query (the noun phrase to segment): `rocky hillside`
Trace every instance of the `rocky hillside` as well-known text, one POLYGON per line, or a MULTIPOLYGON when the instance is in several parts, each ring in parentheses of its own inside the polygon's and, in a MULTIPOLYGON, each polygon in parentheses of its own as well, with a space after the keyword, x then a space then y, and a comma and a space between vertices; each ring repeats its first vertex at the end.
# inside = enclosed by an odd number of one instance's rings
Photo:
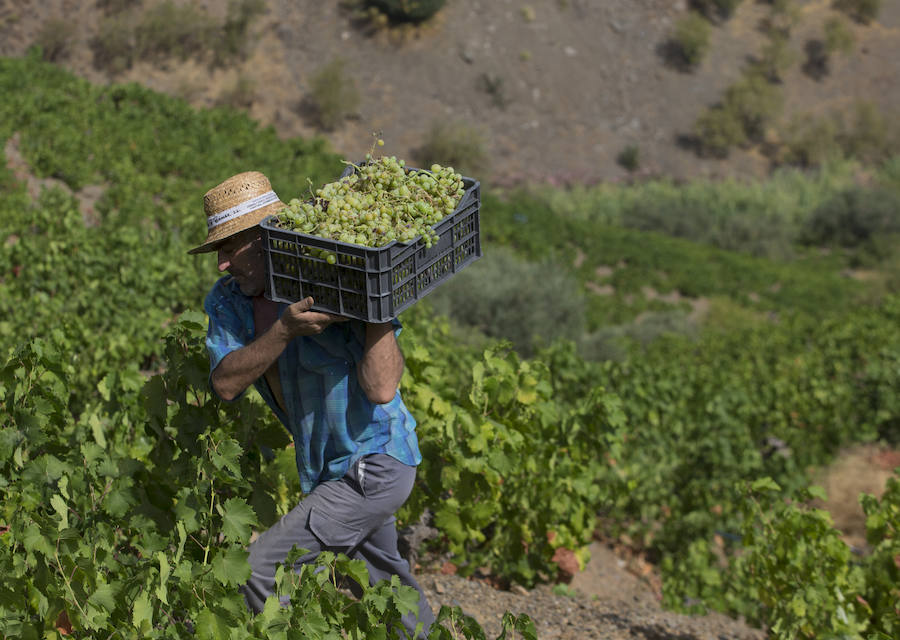
MULTIPOLYGON (((767 43, 763 31, 773 3, 745 1, 731 17, 713 19, 709 50, 693 71, 673 63, 669 45, 675 26, 693 6, 684 0, 450 0, 432 21, 417 28, 384 30, 354 19, 347 2, 317 2, 313 0, 265 0, 262 14, 252 18, 235 54, 215 66, 203 48, 186 49, 185 60, 159 51, 135 55, 127 62, 111 60, 112 50, 134 36, 134 28, 159 1, 4 0, 0 5, 0 55, 21 55, 35 42, 51 43, 55 61, 96 82, 135 81, 187 99, 196 105, 235 104, 286 136, 326 135, 336 150, 349 158, 364 155, 374 130, 382 133, 390 153, 412 159, 437 122, 469 132, 487 154, 492 174, 497 183, 532 182, 571 183, 621 179, 628 175, 618 158, 625 148, 637 152, 639 173, 687 178, 700 176, 763 175, 770 166, 759 145, 731 152, 726 159, 699 157, 688 144, 698 115, 717 101, 767 43), (344 99, 349 111, 325 131, 311 97, 315 75, 338 59, 331 75, 357 91, 358 100, 344 99)), ((819 115, 850 107, 858 100, 873 101, 885 115, 898 112, 900 85, 891 81, 900 75, 900 2, 882 2, 878 19, 863 25, 834 10, 832 0, 794 0, 795 15, 785 50, 786 70, 779 81, 785 100, 765 132, 768 140, 784 138, 796 114, 819 115), (817 41, 821 47, 827 20, 841 17, 851 43, 814 74, 809 67, 817 41)), ((200 0, 191 22, 224 20, 227 0, 200 0)), ((187 40, 190 29, 173 35, 187 40)))

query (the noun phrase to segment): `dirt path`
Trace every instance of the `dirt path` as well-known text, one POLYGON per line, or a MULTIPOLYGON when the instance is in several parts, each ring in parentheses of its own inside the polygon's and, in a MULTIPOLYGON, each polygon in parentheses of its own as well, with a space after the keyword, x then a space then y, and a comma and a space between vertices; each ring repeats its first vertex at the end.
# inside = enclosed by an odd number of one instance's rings
POLYGON ((647 582, 637 577, 626 568, 627 562, 600 543, 594 543, 591 548, 592 558, 584 571, 576 576, 570 586, 570 595, 556 594, 550 586, 544 585, 529 591, 519 588, 513 591, 499 591, 480 581, 435 573, 420 574, 420 581, 433 608, 438 609, 441 605, 458 606, 478 620, 485 630, 488 638, 495 638, 500 633, 502 616, 505 611, 526 614, 534 621, 540 640, 582 640, 586 639, 625 640, 637 639, 646 640, 761 640, 767 636, 760 630, 751 628, 739 621, 717 614, 699 617, 684 616, 662 610, 653 589, 647 582))

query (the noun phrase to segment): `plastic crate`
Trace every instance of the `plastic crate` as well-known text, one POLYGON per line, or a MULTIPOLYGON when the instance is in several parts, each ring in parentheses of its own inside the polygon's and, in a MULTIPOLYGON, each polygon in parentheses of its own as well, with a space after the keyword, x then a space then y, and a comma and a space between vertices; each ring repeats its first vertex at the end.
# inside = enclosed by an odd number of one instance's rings
POLYGON ((370 248, 283 229, 274 224, 274 216, 269 216, 260 224, 264 232, 267 258, 267 297, 274 301, 292 303, 311 295, 314 299, 313 309, 371 322, 385 322, 393 318, 482 255, 480 240, 480 182, 463 176, 464 193, 455 211, 434 225, 438 238, 431 248, 426 248, 422 238, 406 243, 395 241, 382 247, 370 248), (324 249, 336 255, 335 265, 308 254, 311 248, 324 249))

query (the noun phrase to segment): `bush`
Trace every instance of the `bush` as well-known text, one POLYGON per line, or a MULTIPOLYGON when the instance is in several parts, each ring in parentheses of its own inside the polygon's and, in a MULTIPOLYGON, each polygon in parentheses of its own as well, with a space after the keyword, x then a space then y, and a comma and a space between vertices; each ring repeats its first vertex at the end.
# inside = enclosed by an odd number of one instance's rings
POLYGON ((861 23, 866 24, 876 19, 881 9, 881 0, 835 0, 834 7, 842 11, 855 20, 861 23))
POLYGON ((797 55, 790 47, 789 37, 778 32, 773 31, 770 35, 768 41, 764 46, 761 52, 761 56, 755 67, 769 82, 781 82, 784 73, 794 64, 797 55))
POLYGON ((113 73, 119 73, 131 67, 135 53, 135 46, 133 30, 129 19, 123 15, 116 15, 101 20, 97 34, 91 41, 90 45, 93 52, 93 63, 96 68, 103 69, 113 73))
POLYGON ((34 44, 40 47, 43 59, 52 62, 58 62, 69 54, 71 43, 74 36, 74 23, 70 20, 59 18, 51 18, 44 22, 37 34, 34 44))
POLYGON ((365 0, 365 4, 382 12, 392 20, 399 22, 420 22, 433 16, 444 4, 446 0, 365 0))
POLYGON ((171 56, 184 60, 192 56, 203 54, 216 33, 216 26, 206 13, 198 9, 192 4, 176 5, 173 0, 166 1, 149 9, 144 13, 135 29, 135 54, 140 59, 161 60, 171 56))
POLYGON ((872 103, 861 101, 856 103, 852 116, 843 124, 840 138, 842 147, 848 157, 854 158, 869 164, 876 164, 887 160, 895 154, 900 143, 900 126, 895 119, 889 119, 872 103))
POLYGON ((451 280, 433 292, 429 298, 435 310, 449 317, 455 322, 464 326, 475 327, 489 337, 510 340, 522 356, 529 356, 543 343, 549 343, 558 338, 576 340, 583 334, 585 309, 583 295, 575 278, 563 267, 548 261, 534 263, 526 261, 504 247, 492 246, 482 259, 462 271, 451 280))
POLYGON ((786 130, 787 138, 782 149, 778 152, 776 162, 808 168, 820 166, 832 159, 844 157, 843 150, 838 139, 839 128, 834 118, 815 118, 808 114, 793 118, 786 130))
POLYGON ((694 127, 699 149, 702 154, 722 158, 727 157, 728 153, 731 148, 744 145, 747 141, 742 122, 733 111, 727 110, 721 105, 717 105, 706 110, 698 117, 694 127))
POLYGON ((629 172, 633 172, 640 168, 640 153, 637 145, 629 145, 619 153, 617 157, 617 163, 629 172))
POLYGON ((345 119, 349 116, 356 113, 360 102, 360 96, 353 79, 346 70, 347 61, 342 58, 335 58, 315 73, 312 77, 310 83, 311 99, 315 106, 320 125, 327 130, 331 130, 337 127, 345 119))
POLYGON ((854 35, 847 22, 839 17, 832 17, 825 22, 824 27, 824 45, 826 53, 831 54, 838 52, 848 53, 852 50, 854 42, 854 35))
POLYGON ((711 197, 690 197, 685 194, 678 198, 659 199, 650 197, 636 200, 624 209, 621 223, 627 228, 660 233, 712 246, 729 251, 738 251, 752 255, 772 257, 783 257, 790 254, 790 240, 792 233, 790 225, 775 215, 753 208, 750 203, 731 204, 727 213, 723 202, 711 197))
POLYGON ((732 146, 742 146, 761 139, 768 125, 781 109, 783 98, 781 90, 770 82, 757 70, 750 70, 738 81, 727 89, 722 104, 709 109, 700 116, 695 125, 695 130, 701 150, 717 156, 724 157, 732 146))
POLYGON ((900 141, 900 126, 888 118, 873 104, 866 102, 858 102, 850 115, 837 112, 826 116, 816 118, 808 114, 799 116, 793 119, 787 129, 790 133, 779 159, 783 162, 808 167, 820 166, 830 159, 844 157, 856 160, 868 165, 878 165, 891 159, 900 141))
POLYGON ((103 10, 107 15, 112 15, 124 12, 125 11, 141 4, 141 0, 97 0, 96 5, 99 9, 103 10))
POLYGON ((476 177, 484 182, 490 169, 490 160, 483 135, 478 129, 462 121, 448 121, 444 119, 438 119, 433 122, 425 137, 423 144, 413 152, 414 159, 421 166, 426 167, 435 162, 445 166, 452 166, 463 174, 476 177))
POLYGON ((855 187, 838 194, 814 211, 804 225, 800 237, 803 244, 834 246, 851 249, 863 249, 877 257, 884 257, 891 249, 883 245, 883 240, 892 234, 900 234, 900 195, 890 191, 879 189, 872 190, 855 187))
POLYGON ((698 66, 708 51, 710 46, 711 26, 707 19, 697 12, 690 12, 677 22, 671 42, 672 53, 677 56, 682 66, 689 69, 698 66))
POLYGON ((740 4, 742 0, 691 0, 691 6, 704 15, 710 18, 729 18, 740 4))
POLYGON ((248 27, 256 18, 265 13, 266 9, 265 0, 229 0, 227 13, 221 31, 221 37, 214 41, 215 62, 219 64, 223 64, 233 57, 243 54, 246 47, 248 27))

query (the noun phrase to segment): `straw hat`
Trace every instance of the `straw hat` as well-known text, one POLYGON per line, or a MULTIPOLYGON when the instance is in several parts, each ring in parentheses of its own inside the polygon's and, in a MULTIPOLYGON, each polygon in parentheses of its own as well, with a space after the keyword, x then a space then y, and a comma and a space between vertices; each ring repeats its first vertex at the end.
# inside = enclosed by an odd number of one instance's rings
POLYGON ((235 175, 208 191, 204 196, 204 208, 207 218, 208 234, 205 243, 187 252, 191 254, 215 251, 223 240, 235 234, 257 225, 268 216, 276 213, 285 206, 274 192, 268 178, 260 172, 250 171, 235 175))

